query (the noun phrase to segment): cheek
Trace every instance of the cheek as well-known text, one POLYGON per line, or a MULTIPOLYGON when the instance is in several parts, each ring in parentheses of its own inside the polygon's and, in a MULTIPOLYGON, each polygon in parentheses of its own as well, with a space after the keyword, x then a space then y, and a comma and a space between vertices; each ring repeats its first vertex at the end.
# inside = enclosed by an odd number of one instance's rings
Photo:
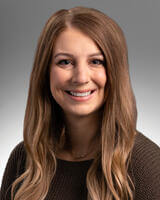
POLYGON ((64 78, 62 73, 59 72, 61 71, 59 71, 54 68, 52 68, 50 74, 50 87, 53 88, 57 88, 62 86, 64 81, 64 78))
POLYGON ((66 91, 67 87, 68 79, 68 75, 65 71, 61 69, 56 67, 52 67, 51 71, 50 72, 50 90, 53 97, 57 102, 57 104, 59 100, 62 99, 64 94, 63 93, 65 89, 66 91))
POLYGON ((53 97, 56 98, 58 89, 59 88, 61 84, 61 80, 59 76, 59 72, 58 74, 55 70, 51 69, 50 76, 50 89, 53 97))
POLYGON ((103 71, 100 71, 97 73, 95 75, 97 82, 100 87, 104 88, 107 82, 107 76, 105 70, 101 70, 103 71))
POLYGON ((61 85, 61 81, 57 75, 58 74, 56 74, 52 72, 50 75, 50 90, 53 98, 59 105, 59 102, 61 98, 61 90, 60 89, 61 85))

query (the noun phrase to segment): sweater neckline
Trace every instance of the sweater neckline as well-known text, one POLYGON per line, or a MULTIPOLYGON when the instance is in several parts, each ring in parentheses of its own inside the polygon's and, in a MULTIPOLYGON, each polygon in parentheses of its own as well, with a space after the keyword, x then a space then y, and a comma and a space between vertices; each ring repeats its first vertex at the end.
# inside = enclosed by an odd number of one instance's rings
POLYGON ((91 164, 89 163, 93 162, 94 159, 85 160, 77 161, 63 160, 65 159, 56 158, 59 163, 62 163, 68 165, 74 165, 87 164, 91 164))

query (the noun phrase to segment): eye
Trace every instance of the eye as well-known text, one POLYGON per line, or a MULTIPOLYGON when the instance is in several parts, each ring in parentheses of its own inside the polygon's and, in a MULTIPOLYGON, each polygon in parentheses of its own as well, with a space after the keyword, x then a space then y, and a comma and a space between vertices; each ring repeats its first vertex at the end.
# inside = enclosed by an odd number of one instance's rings
POLYGON ((91 62, 95 65, 104 65, 104 60, 97 59, 93 59, 91 62))
POLYGON ((64 59, 57 62, 59 63, 56 64, 61 65, 69 65, 71 63, 72 64, 71 60, 64 59))

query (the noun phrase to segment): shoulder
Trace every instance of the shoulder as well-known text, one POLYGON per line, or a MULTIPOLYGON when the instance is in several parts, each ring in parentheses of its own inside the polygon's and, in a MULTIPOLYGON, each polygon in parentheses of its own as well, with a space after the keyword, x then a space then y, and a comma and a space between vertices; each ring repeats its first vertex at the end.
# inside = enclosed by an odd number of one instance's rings
POLYGON ((21 142, 15 146, 10 155, 8 161, 7 166, 9 165, 13 165, 14 163, 14 168, 15 166, 17 170, 21 170, 19 169, 23 167, 20 166, 25 162, 26 158, 26 154, 23 140, 22 142, 21 142))
MULTIPOLYGON (((132 160, 137 164, 142 164, 144 163, 148 165, 148 164, 152 164, 152 166, 160 162, 160 147, 147 137, 141 133, 139 132, 137 132, 137 134, 135 138, 135 141, 132 154, 132 160)), ((159 170, 159 167, 158 168, 159 170)))
MULTIPOLYGON (((1 187, 0 196, 6 199, 4 196, 6 195, 10 195, 10 191, 12 183, 14 182, 16 178, 17 178, 24 172, 25 166, 26 155, 25 151, 24 144, 25 143, 21 142, 20 143, 16 145, 14 149, 12 151, 9 157, 7 164, 5 168, 5 173, 4 171, 1 187)), ((6 197, 9 199, 10 199, 10 197, 6 197)))
POLYGON ((11 153, 11 157, 12 155, 16 156, 23 154, 24 155, 25 154, 25 150, 24 143, 22 140, 21 142, 17 144, 14 148, 11 153), (18 154, 19 155, 17 155, 17 154, 18 154))
POLYGON ((24 143, 22 140, 21 142, 17 144, 11 152, 10 157, 15 156, 13 157, 23 154, 25 154, 25 150, 24 143))
POLYGON ((133 175, 133 177, 135 185, 136 197, 135 199, 156 200, 160 199, 160 189, 159 191, 160 185, 160 147, 147 137, 141 133, 137 132, 131 158, 131 164, 133 175))

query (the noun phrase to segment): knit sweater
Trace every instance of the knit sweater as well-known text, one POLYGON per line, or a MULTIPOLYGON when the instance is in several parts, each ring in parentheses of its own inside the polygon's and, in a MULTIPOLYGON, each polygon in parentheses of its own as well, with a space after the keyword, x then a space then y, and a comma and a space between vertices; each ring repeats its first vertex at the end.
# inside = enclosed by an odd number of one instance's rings
MULTIPOLYGON (((153 142, 148 138, 141 133, 138 133, 136 137, 132 154, 130 166, 129 173, 135 186, 134 200, 160 200, 160 148, 153 142)), ((55 175, 52 181, 47 195, 45 200, 87 200, 86 174, 93 160, 78 161, 70 161, 62 160, 57 158, 57 170, 55 175)), ((11 153, 4 173, 1 187, 0 196, 0 200, 11 200, 11 195, 10 191, 12 182, 23 173, 25 164, 26 155, 23 142, 19 143, 11 153)))

